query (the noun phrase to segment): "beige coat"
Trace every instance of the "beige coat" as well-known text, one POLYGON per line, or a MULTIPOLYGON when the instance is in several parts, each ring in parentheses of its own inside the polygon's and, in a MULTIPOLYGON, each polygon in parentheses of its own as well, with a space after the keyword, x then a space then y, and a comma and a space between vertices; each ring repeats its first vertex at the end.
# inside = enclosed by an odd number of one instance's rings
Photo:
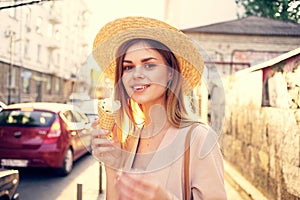
MULTIPOLYGON (((223 160, 217 141, 217 137, 215 133, 205 125, 199 125, 193 130, 191 139, 190 160, 190 177, 189 177, 192 194, 194 200, 227 199, 224 183, 224 177, 223 160)), ((155 154, 150 157, 150 161, 146 169, 140 170, 133 170, 132 168, 137 149, 138 141, 137 136, 133 141, 131 152, 127 158, 123 170, 126 171, 133 171, 138 173, 136 174, 142 173, 150 178, 160 182, 161 185, 166 188, 166 189, 174 199, 183 199, 183 154, 185 137, 189 127, 178 130, 178 134, 174 134, 174 131, 168 131, 165 136, 159 147, 159 149, 155 154)))

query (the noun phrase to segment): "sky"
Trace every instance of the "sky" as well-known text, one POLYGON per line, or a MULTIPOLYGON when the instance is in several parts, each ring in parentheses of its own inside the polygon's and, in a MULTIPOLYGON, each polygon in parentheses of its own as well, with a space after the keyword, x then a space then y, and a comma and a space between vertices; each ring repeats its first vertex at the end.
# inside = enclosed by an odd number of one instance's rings
POLYGON ((88 3, 93 14, 90 31, 91 41, 102 26, 108 22, 120 17, 131 16, 143 16, 155 18, 166 22, 180 29, 189 28, 211 24, 226 21, 237 19, 236 14, 237 10, 235 0, 87 0, 88 3), (167 4, 169 9, 165 8, 167 4))

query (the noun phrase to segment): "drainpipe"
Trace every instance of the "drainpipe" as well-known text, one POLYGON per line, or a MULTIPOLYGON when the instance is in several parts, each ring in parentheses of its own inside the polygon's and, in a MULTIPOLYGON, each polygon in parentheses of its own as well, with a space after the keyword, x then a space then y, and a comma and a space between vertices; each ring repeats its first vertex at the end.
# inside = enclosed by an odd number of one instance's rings
POLYGON ((8 73, 8 88, 7 86, 8 90, 8 104, 11 104, 11 97, 12 81, 12 73, 13 63, 14 57, 13 59, 14 53, 14 40, 15 32, 11 31, 9 31, 10 37, 10 63, 8 73))

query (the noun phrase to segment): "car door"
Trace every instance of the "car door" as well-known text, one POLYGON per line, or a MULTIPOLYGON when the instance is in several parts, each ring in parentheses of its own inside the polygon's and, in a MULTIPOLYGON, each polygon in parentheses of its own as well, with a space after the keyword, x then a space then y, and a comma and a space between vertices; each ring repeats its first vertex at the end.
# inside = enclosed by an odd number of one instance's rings
POLYGON ((77 155, 81 148, 81 146, 78 142, 78 137, 79 139, 78 132, 78 127, 76 122, 76 118, 71 110, 66 110, 62 112, 62 119, 65 121, 66 125, 67 133, 68 131, 69 142, 73 149, 74 157, 75 160, 77 157, 77 155))
POLYGON ((87 144, 89 149, 91 138, 91 132, 89 128, 88 129, 88 124, 89 120, 88 119, 84 114, 77 111, 73 110, 71 111, 75 119, 75 123, 77 130, 76 142, 78 149, 77 155, 78 157, 86 153, 87 151, 87 150, 86 146, 87 144))

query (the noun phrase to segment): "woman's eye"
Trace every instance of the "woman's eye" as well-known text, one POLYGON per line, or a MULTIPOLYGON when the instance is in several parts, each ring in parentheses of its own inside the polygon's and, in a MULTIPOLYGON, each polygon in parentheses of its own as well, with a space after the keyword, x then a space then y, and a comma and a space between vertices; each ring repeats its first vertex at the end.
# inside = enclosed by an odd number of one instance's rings
POLYGON ((133 66, 123 66, 123 71, 131 71, 129 70, 133 69, 133 66))
POLYGON ((149 69, 154 67, 158 65, 155 64, 146 64, 145 63, 144 68, 149 69))

